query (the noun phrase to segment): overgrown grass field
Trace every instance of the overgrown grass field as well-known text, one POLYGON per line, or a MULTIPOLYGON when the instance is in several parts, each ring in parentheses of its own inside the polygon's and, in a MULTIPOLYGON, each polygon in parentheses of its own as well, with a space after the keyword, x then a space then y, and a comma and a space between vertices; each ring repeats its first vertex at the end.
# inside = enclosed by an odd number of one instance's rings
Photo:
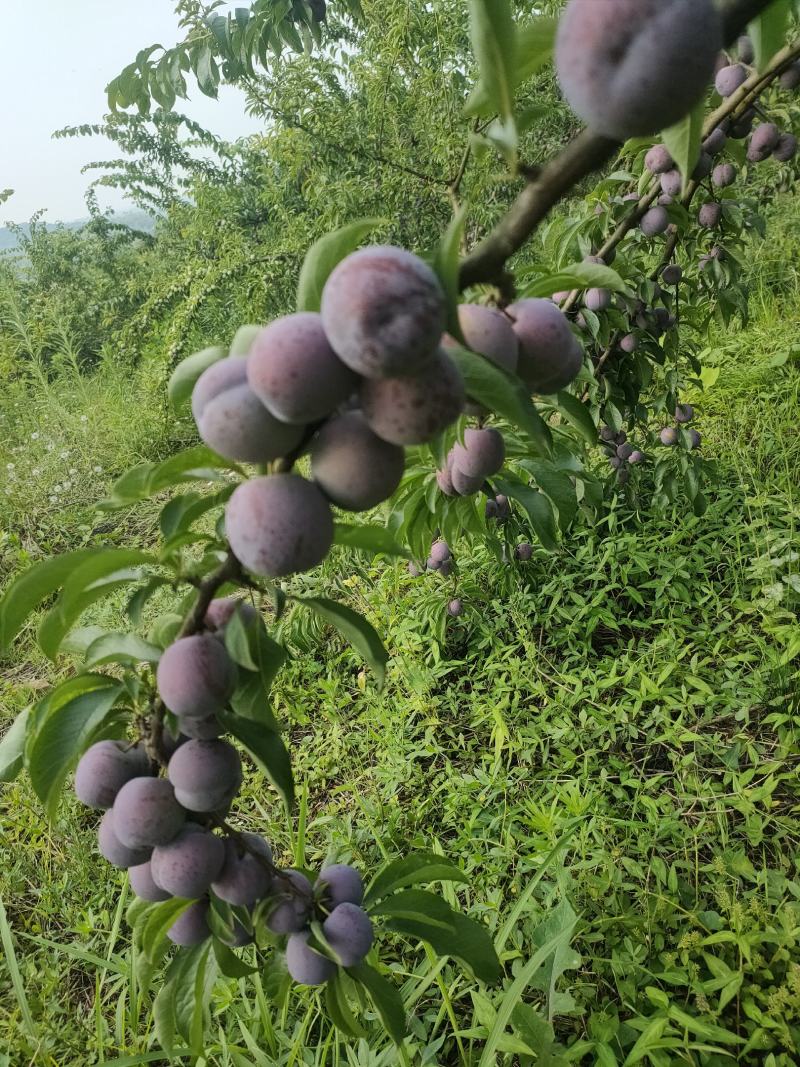
MULTIPOLYGON (((422 1064, 526 1063, 510 1030, 537 1039, 542 1064, 800 1063, 800 815, 798 803, 800 532, 800 276, 800 211, 787 200, 769 243, 752 249, 752 321, 743 329, 719 334, 704 360, 706 389, 695 394, 707 454, 717 461, 719 482, 702 519, 682 511, 658 517, 619 498, 600 529, 576 523, 556 556, 537 549, 530 564, 510 572, 484 549, 455 546, 464 617, 443 622, 452 577, 409 578, 403 565, 334 552, 316 580, 365 613, 385 637, 392 658, 385 690, 378 696, 355 655, 327 631, 290 612, 280 626, 295 656, 276 683, 276 712, 290 727, 290 747, 303 794, 291 838, 277 829, 278 860, 317 868, 326 857, 353 858, 366 868, 415 846, 442 850, 468 871, 467 885, 443 890, 490 927, 513 984, 493 1002, 461 969, 397 938, 393 964, 412 1023, 411 1062, 422 1064), (561 930, 563 945, 529 986, 525 971, 535 952, 561 930), (535 1005, 550 1022, 546 1027, 524 1005, 535 1005)), ((68 799, 51 826, 22 778, 1 792, 3 862, 0 866, 0 1062, 11 1066, 167 1062, 151 1045, 147 996, 135 985, 126 957, 126 877, 101 863, 94 846, 96 817, 68 799)), ((156 511, 98 514, 91 505, 130 462, 160 454, 186 430, 172 426, 163 399, 163 367, 152 364, 131 372, 108 361, 90 378, 66 368, 54 379, 18 379, 0 394, 0 573, 5 579, 43 554, 103 541, 154 539, 156 511)), ((397 1052, 364 1015, 367 1040, 344 1047, 316 1010, 315 993, 298 991, 275 1008, 267 973, 261 987, 243 981, 244 1000, 229 1004, 230 979, 217 986, 209 1065, 395 1064, 397 1052)), ((27 639, 4 669, 0 692, 3 720, 9 720, 54 678, 54 669, 27 639)), ((278 800, 252 774, 236 806, 239 821, 270 836, 278 800)))

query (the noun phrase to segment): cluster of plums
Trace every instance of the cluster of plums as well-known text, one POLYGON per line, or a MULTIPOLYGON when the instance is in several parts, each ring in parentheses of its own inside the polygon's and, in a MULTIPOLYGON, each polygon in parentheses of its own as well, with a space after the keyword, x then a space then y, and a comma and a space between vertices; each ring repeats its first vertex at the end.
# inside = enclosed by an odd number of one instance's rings
POLYGON ((630 443, 625 430, 615 431, 611 426, 603 426, 600 430, 600 439, 602 448, 608 458, 609 464, 617 473, 618 482, 625 484, 629 478, 628 465, 633 466, 641 464, 645 460, 645 455, 630 443))
MULTIPOLYGON (((409 562, 407 569, 410 576, 416 578, 427 572, 435 572, 445 577, 449 577, 452 572, 454 561, 450 547, 444 539, 436 538, 432 544, 424 568, 413 561, 409 562)), ((451 617, 459 617, 463 612, 463 602, 458 597, 448 601, 447 612, 451 617)))
MULTIPOLYGON (((678 426, 687 425, 693 421, 695 414, 692 405, 686 403, 677 405, 674 415, 674 420, 678 426)), ((664 426, 658 434, 661 444, 670 448, 678 445, 680 438, 677 426, 664 426)), ((701 435, 694 427, 690 427, 688 431, 689 442, 688 447, 692 450, 699 448, 702 443, 701 435)))

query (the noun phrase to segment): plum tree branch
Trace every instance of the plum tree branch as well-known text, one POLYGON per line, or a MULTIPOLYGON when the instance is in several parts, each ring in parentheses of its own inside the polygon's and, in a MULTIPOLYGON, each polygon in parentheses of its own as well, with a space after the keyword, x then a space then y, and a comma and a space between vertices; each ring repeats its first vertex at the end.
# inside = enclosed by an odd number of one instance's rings
MULTIPOLYGON (((604 165, 618 148, 618 143, 585 129, 556 157, 542 169, 539 175, 525 186, 508 212, 488 235, 460 262, 459 285, 462 290, 478 283, 497 283, 502 277, 506 262, 522 247, 555 204, 567 194, 580 181, 604 165)), ((724 37, 726 44, 732 43, 752 19, 769 6, 772 0, 730 0, 722 9, 724 37)))

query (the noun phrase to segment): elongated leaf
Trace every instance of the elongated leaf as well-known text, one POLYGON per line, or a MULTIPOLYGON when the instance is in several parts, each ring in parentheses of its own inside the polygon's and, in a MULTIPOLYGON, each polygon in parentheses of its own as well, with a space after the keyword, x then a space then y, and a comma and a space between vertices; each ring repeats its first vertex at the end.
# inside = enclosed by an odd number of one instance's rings
POLYGON ((107 633, 93 641, 86 650, 85 659, 86 666, 93 666, 107 662, 130 663, 148 662, 157 663, 161 655, 161 649, 134 634, 116 633, 107 633))
POLYGON ((459 322, 457 309, 460 291, 458 282, 460 250, 468 210, 466 205, 462 205, 449 224, 438 244, 434 258, 433 265, 445 294, 447 307, 447 329, 451 336, 460 342, 464 342, 459 322))
POLYGON ((140 579, 143 573, 137 568, 129 568, 118 571, 92 583, 87 589, 72 592, 67 602, 62 595, 51 610, 43 617, 37 632, 37 640, 43 652, 53 661, 57 658, 63 641, 74 624, 88 607, 129 583, 140 579))
POLYGON ((28 617, 44 599, 60 588, 78 566, 97 552, 93 547, 64 554, 34 565, 15 579, 8 588, 0 601, 0 651, 6 651, 28 617))
POLYGON ((168 930, 184 911, 191 905, 192 901, 173 897, 154 906, 147 915, 141 930, 141 949, 148 959, 154 960, 168 930))
POLYGON ((227 650, 238 665, 249 671, 258 672, 264 691, 268 692, 275 677, 287 658, 286 650, 269 635, 261 617, 248 623, 240 608, 233 615, 226 626, 225 633, 225 642, 227 650))
POLYGON ((290 758, 279 733, 267 729, 261 724, 226 712, 220 713, 219 718, 225 726, 245 747, 271 783, 281 796, 289 813, 294 803, 294 785, 290 758))
POLYGON ((466 390, 469 396, 506 419, 528 435, 538 454, 549 454, 552 442, 550 431, 536 409, 527 390, 521 381, 483 357, 462 347, 448 347, 447 352, 459 368, 465 383, 466 390))
POLYGON ((249 964, 234 953, 229 946, 225 944, 214 936, 212 943, 213 951, 221 973, 225 976, 231 978, 242 978, 256 972, 257 968, 249 964))
POLYGON ((27 707, 19 713, 0 741, 0 782, 10 782, 16 777, 22 767, 29 710, 27 707))
POLYGON ((235 334, 229 350, 230 357, 240 357, 248 355, 255 339, 262 329, 261 326, 254 324, 247 324, 240 327, 235 334))
POLYGON ((469 882, 469 877, 441 856, 433 852, 416 852, 390 862, 375 875, 365 894, 364 901, 365 907, 387 895, 407 886, 436 881, 448 881, 469 882))
POLYGON ((440 955, 448 955, 465 963, 478 979, 490 985, 499 980, 501 969, 490 935, 483 926, 464 915, 451 911, 450 924, 446 925, 435 919, 422 915, 416 918, 394 916, 383 920, 386 928, 409 937, 427 942, 440 955))
POLYGON ((206 369, 226 356, 225 350, 220 345, 208 348, 189 356, 178 364, 171 376, 168 385, 168 395, 171 406, 177 412, 189 404, 194 387, 198 379, 206 369))
POLYGON ((545 461, 539 460, 532 460, 525 463, 526 469, 530 470, 536 480, 537 484, 555 506, 558 512, 558 524, 563 533, 567 530, 577 511, 578 505, 576 489, 568 475, 561 471, 557 470, 545 461))
POLYGON ((395 1044, 401 1044, 407 1033, 406 1013, 400 993, 392 983, 377 971, 364 962, 357 966, 348 968, 346 972, 366 989, 387 1032, 395 1044))
POLYGON ((261 676, 257 673, 240 669, 238 685, 231 701, 231 707, 237 716, 252 720, 272 732, 279 732, 279 724, 275 717, 270 704, 268 691, 261 676))
POLYGON ((602 288, 625 294, 629 293, 628 286, 616 271, 607 266, 591 263, 576 263, 560 270, 554 274, 537 278, 524 287, 524 296, 542 298, 552 296, 555 292, 569 291, 576 289, 602 288))
POLYGON ((662 136, 663 141, 682 174, 685 191, 693 171, 700 157, 703 125, 705 114, 705 100, 702 100, 681 122, 663 131, 662 136))
POLYGON ((307 252, 298 281, 297 311, 320 311, 322 290, 329 276, 338 263, 357 248, 368 233, 382 224, 384 220, 377 218, 368 218, 353 222, 323 237, 314 243, 307 252))
POLYGON ((50 693, 36 709, 33 722, 33 732, 26 745, 26 756, 31 783, 51 820, 55 818, 60 792, 66 778, 96 731, 103 723, 124 689, 120 680, 98 674, 85 674, 69 680, 50 693))
POLYGON ((785 43, 790 11, 790 0, 772 0, 768 7, 754 20, 748 25, 748 33, 752 40, 755 56, 755 63, 759 72, 763 72, 773 57, 785 43))
POLYGON ((546 496, 537 490, 521 484, 496 477, 494 481, 495 488, 500 490, 504 494, 517 500, 526 511, 536 535, 544 547, 550 551, 555 551, 558 546, 558 533, 552 505, 546 496))
POLYGON ((419 921, 443 929, 453 929, 453 920, 456 913, 443 898, 425 890, 410 888, 406 888, 387 896, 381 901, 370 908, 371 917, 379 917, 419 921))
POLYGON ((384 527, 373 525, 355 525, 336 523, 334 529, 334 543, 340 546, 364 552, 373 556, 381 554, 391 556, 409 558, 409 552, 395 541, 390 532, 384 527))
POLYGON ((160 463, 146 463, 137 465, 119 479, 112 488, 111 496, 99 504, 100 510, 115 510, 147 498, 165 489, 186 481, 199 481, 220 480, 224 478, 223 471, 232 470, 244 474, 240 467, 220 457, 203 445, 198 445, 177 454, 160 463))
POLYGON ((366 1036, 366 1032, 355 1019, 347 998, 340 971, 338 969, 325 985, 325 1003, 328 1014, 336 1027, 348 1038, 357 1039, 366 1036))
POLYGON ((598 439, 598 432, 588 408, 579 398, 570 393, 563 391, 557 394, 556 402, 558 410, 563 416, 581 435, 588 444, 595 445, 598 439))
MULTIPOLYGON (((516 29, 513 21, 509 0, 469 0, 470 31, 473 50, 478 63, 480 75, 479 83, 489 109, 497 113, 503 121, 513 120, 516 59, 517 55, 516 29)), ((467 113, 474 113, 474 98, 467 104, 467 113)))
MULTIPOLYGON (((516 60, 512 73, 514 89, 518 87, 530 78, 548 62, 552 55, 557 27, 557 20, 549 17, 539 17, 529 24, 517 29, 517 39, 516 60)), ((467 104, 468 112, 474 114, 489 114, 492 110, 489 93, 481 80, 471 94, 467 104)), ((521 131, 524 127, 520 116, 518 123, 521 131)))
POLYGON ((309 608, 334 627, 345 637, 362 656, 377 678, 379 689, 383 686, 388 655, 377 632, 363 616, 347 606, 331 600, 322 598, 297 598, 297 602, 309 608))

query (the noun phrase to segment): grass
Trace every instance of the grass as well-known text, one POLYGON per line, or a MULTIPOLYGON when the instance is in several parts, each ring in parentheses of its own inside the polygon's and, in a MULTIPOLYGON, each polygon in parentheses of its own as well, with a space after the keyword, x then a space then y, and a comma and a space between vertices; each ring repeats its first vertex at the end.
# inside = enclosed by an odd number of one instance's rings
MULTIPOLYGON (((599 529, 578 522, 555 558, 540 551, 520 573, 509 574, 481 547, 460 546, 458 589, 468 608, 463 618, 441 626, 450 583, 432 575, 412 581, 400 565, 365 564, 334 553, 319 578, 327 590, 363 611, 386 637, 392 657, 385 691, 378 696, 357 657, 309 617, 293 611, 282 627, 293 656, 276 688, 276 712, 287 724, 305 818, 288 833, 273 793, 251 772, 236 810, 243 827, 267 830, 282 861, 317 867, 333 855, 369 867, 415 847, 439 848, 469 872, 469 884, 442 892, 489 925, 506 968, 505 987, 489 991, 452 964, 389 936, 380 945, 414 1019, 407 1055, 411 1064, 522 1064, 513 1039, 535 1044, 541 1063, 764 1064, 787 1067, 800 1059, 800 896, 797 773, 800 702, 797 667, 799 370, 791 351, 798 335, 800 286, 794 264, 800 214, 786 212, 778 237, 753 254, 753 320, 742 332, 720 334, 704 362, 720 374, 696 400, 708 455, 717 462, 718 481, 703 519, 680 513, 636 519, 620 504, 599 529), (537 967, 557 941, 557 966, 537 967)), ((126 953, 125 880, 92 853, 96 818, 66 797, 56 826, 49 826, 23 778, 1 793, 5 854, 0 874, 0 1043, 9 1064, 156 1063, 146 995, 137 984, 126 953)), ((153 377, 106 368, 89 380, 66 375, 46 389, 11 388, 0 411, 9 472, 0 567, 7 575, 39 554, 87 543, 152 538, 154 512, 97 518, 90 504, 125 465, 166 450, 172 436, 153 377)), ((207 1062, 214 1065, 309 1064, 390 1065, 399 1060, 367 1013, 369 1040, 338 1045, 309 992, 273 1005, 269 974, 262 983, 221 980, 212 1005, 207 1062)), ((0 686, 3 713, 9 718, 53 678, 53 670, 26 640, 0 686)))

